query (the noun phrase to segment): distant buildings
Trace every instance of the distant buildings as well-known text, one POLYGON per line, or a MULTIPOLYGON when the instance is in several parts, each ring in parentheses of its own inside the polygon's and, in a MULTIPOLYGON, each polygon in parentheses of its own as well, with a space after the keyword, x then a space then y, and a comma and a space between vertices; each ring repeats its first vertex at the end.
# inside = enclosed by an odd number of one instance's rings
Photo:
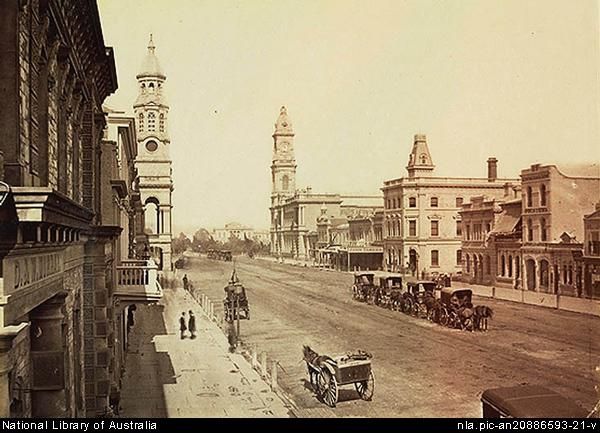
POLYGON ((249 226, 245 226, 236 222, 227 223, 223 228, 216 228, 211 231, 211 235, 214 240, 225 243, 232 238, 236 238, 241 240, 248 239, 263 243, 264 245, 268 245, 270 241, 269 231, 263 230, 256 230, 249 226))
POLYGON ((319 241, 317 233, 317 220, 322 214, 324 208, 328 217, 344 220, 353 214, 366 211, 372 211, 381 207, 381 197, 376 195, 370 196, 345 196, 329 193, 313 193, 310 187, 299 191, 296 187, 296 163, 294 153, 294 131, 285 107, 281 107, 280 114, 275 124, 273 155, 271 170, 272 176, 270 245, 272 254, 281 257, 290 257, 302 259, 317 259, 318 249, 332 242, 340 244, 347 238, 348 229, 347 222, 333 228, 337 236, 319 241))

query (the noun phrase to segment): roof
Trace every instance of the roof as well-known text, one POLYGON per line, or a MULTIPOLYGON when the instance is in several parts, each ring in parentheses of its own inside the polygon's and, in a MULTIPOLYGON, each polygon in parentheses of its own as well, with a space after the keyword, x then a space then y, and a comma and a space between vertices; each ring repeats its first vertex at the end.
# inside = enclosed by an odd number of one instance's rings
POLYGON ((158 60, 155 54, 155 46, 151 34, 148 46, 148 51, 143 61, 139 72, 136 77, 139 78, 145 76, 151 76, 163 78, 166 78, 158 60))
POLYGON ((541 386, 535 385, 523 385, 525 386, 506 387, 486 390, 481 397, 482 402, 488 403, 506 414, 516 418, 584 418, 588 415, 586 411, 570 400, 553 391, 541 386))
POLYGON ((596 178, 600 178, 600 163, 562 163, 560 164, 555 164, 560 173, 566 176, 571 177, 581 177, 596 178))
POLYGON ((341 196, 342 201, 341 206, 344 207, 360 207, 383 208, 384 203, 382 195, 365 195, 358 196, 349 195, 347 196, 341 196))
POLYGON ((467 291, 472 293, 472 289, 468 288, 460 288, 444 287, 443 289, 442 287, 441 293, 451 295, 455 293, 464 292, 462 291, 467 291))
POLYGON ((500 214, 498 220, 494 226, 492 233, 510 233, 514 232, 517 225, 521 218, 521 207, 510 206, 506 206, 500 214))

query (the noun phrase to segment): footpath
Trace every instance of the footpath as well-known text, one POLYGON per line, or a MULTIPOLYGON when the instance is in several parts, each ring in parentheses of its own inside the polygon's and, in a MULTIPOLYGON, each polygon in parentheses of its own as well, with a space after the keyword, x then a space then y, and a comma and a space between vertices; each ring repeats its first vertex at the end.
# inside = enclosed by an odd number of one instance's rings
POLYGON ((205 316, 197 302, 181 288, 165 290, 163 299, 158 305, 138 306, 135 315, 135 324, 131 331, 121 398, 120 417, 241 417, 291 417, 291 412, 282 399, 263 380, 242 355, 230 352, 227 340, 220 328, 205 316), (198 331, 197 338, 180 339, 178 319, 184 311, 188 317, 189 309, 195 312, 198 331))

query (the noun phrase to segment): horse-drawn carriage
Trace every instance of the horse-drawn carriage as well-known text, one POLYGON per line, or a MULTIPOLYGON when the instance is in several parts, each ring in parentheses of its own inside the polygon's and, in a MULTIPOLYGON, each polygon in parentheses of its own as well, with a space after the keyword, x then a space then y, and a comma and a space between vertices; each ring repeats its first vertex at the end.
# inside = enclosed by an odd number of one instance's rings
POLYGON ((232 279, 224 289, 226 293, 226 296, 223 302, 224 306, 224 311, 225 321, 230 322, 235 321, 239 316, 239 319, 250 319, 250 315, 248 299, 246 295, 246 291, 244 285, 232 279))
POLYGON ((407 282, 407 292, 404 298, 404 302, 402 310, 406 313, 419 317, 427 317, 431 309, 429 305, 435 300, 436 283, 428 280, 418 280, 416 281, 411 281, 407 282))
POLYGON ((472 290, 465 288, 443 288, 440 295, 441 309, 439 319, 439 323, 445 326, 467 330, 474 330, 474 310, 472 302, 472 290))
POLYGON ((375 288, 374 283, 374 273, 368 272, 360 272, 354 274, 354 285, 352 286, 353 294, 353 299, 363 302, 368 301, 371 296, 373 296, 375 288))
POLYGON ((367 401, 371 400, 374 392, 374 377, 371 366, 372 355, 361 350, 332 357, 320 355, 308 346, 304 346, 303 351, 304 359, 307 365, 310 383, 320 400, 334 408, 338 401, 340 386, 353 384, 360 398, 367 401))
POLYGON ((380 277, 378 290, 377 305, 397 311, 402 309, 404 291, 402 284, 402 276, 398 275, 389 275, 385 277, 380 277))

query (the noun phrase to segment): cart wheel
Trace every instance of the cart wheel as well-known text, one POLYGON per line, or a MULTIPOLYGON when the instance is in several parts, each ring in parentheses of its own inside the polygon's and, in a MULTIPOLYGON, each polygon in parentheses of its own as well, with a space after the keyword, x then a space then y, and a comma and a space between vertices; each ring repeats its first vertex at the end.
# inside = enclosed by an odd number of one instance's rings
POLYGON ((361 399, 368 401, 372 399, 374 391, 374 375, 371 369, 369 376, 367 380, 355 383, 355 387, 361 399))
POLYGON ((406 314, 410 314, 413 308, 413 302, 411 298, 406 298, 403 303, 402 306, 402 311, 406 314))
POLYGON ((332 408, 335 407, 338 400, 338 387, 336 379, 330 372, 326 370, 322 370, 319 375, 318 379, 319 383, 318 387, 320 396, 325 403, 332 408))
POLYGON ((439 317, 439 324, 443 326, 448 326, 449 320, 448 314, 445 308, 444 308, 440 310, 439 317))

